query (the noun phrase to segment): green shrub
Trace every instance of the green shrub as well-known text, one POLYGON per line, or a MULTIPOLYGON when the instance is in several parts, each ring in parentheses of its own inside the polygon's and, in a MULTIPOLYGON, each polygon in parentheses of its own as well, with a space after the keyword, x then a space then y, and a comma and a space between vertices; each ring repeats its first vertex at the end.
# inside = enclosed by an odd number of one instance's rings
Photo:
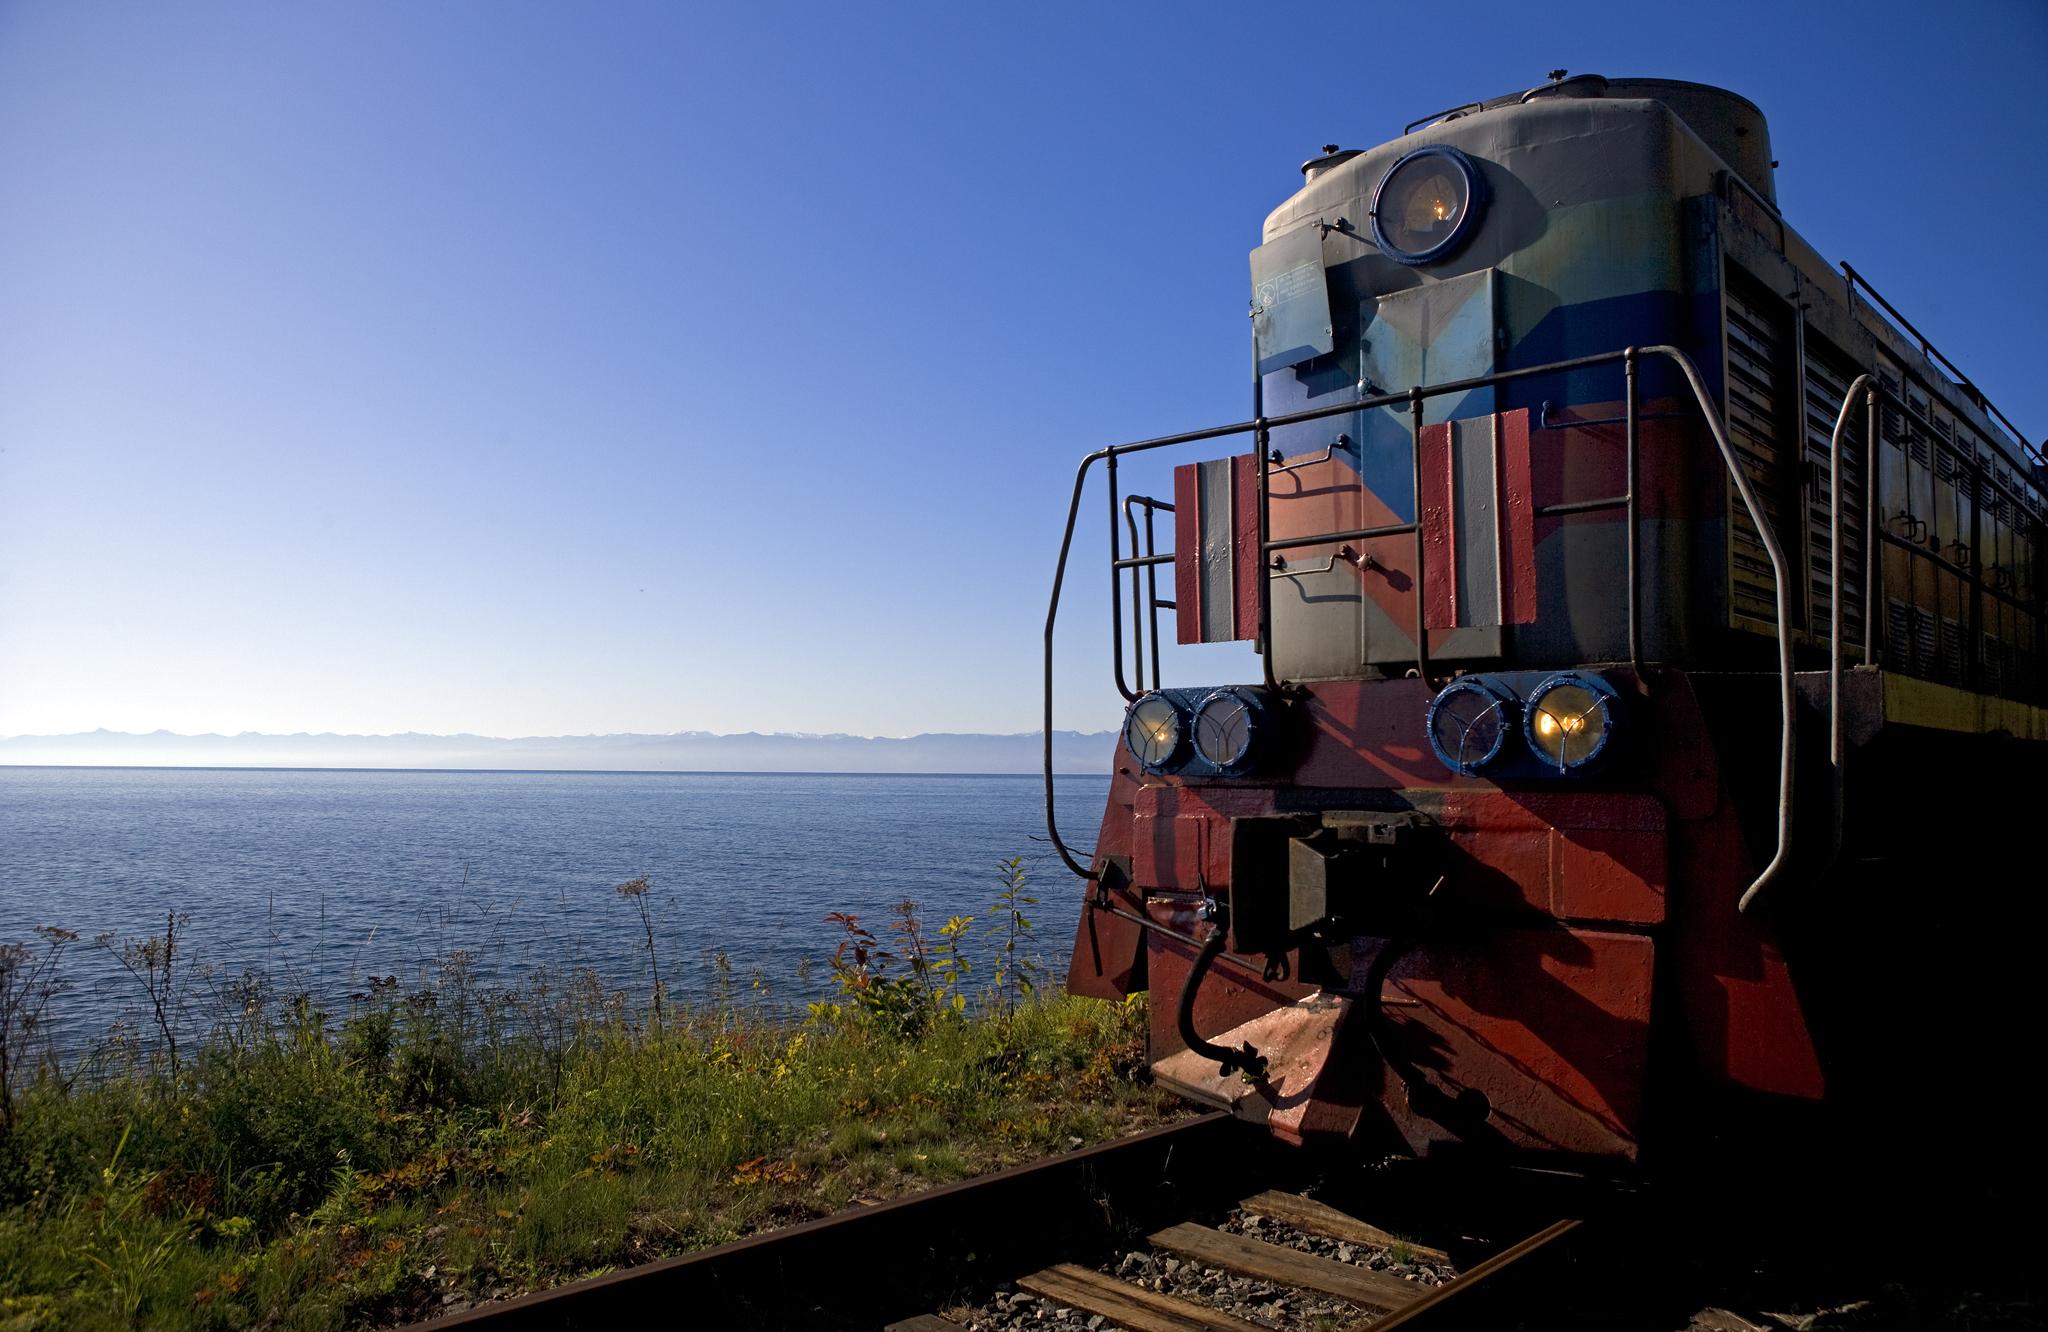
POLYGON ((0 1151, 0 1332, 57 1327, 330 1328, 405 1321, 439 1310, 443 1296, 497 1296, 735 1237, 771 1220, 779 1223, 1026 1158, 1078 1135, 1097 1139, 1154 1121, 1168 1103, 1142 1083, 1143 1008, 1072 999, 1034 990, 1020 878, 1008 879, 1001 989, 976 993, 962 945, 973 921, 959 916, 931 931, 905 902, 880 940, 843 915, 833 1000, 785 1017, 768 1004, 759 975, 736 985, 726 964, 718 1002, 695 1009, 664 1001, 658 970, 640 1011, 585 972, 532 976, 506 992, 485 992, 456 953, 407 991, 393 976, 374 980, 339 1022, 303 995, 278 999, 258 977, 218 987, 226 1010, 207 1033, 186 1033, 176 1062, 129 1038, 68 1069, 47 1058, 17 1064, 0 1151))

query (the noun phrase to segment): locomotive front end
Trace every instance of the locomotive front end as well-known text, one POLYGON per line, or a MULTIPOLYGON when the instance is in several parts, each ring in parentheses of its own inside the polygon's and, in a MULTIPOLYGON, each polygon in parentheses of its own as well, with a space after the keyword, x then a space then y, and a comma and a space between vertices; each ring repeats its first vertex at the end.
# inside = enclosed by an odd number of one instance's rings
MULTIPOLYGON (((1278 1136, 1425 1152, 1454 1144, 1593 1161, 1634 1161, 1652 1113, 1652 1033, 1675 1023, 1716 1085, 1810 1101, 1822 1087, 1810 1037, 1777 944, 1736 908, 1771 856, 1769 809, 1743 787, 1791 778, 1773 762, 1784 716, 1770 683, 1704 700, 1681 665, 1727 637, 1730 531, 1768 511, 1741 475, 1711 399, 1724 390, 1719 278, 1701 267, 1701 218, 1736 193, 1769 203, 1769 149, 1762 118, 1742 98, 1692 85, 1576 79, 1462 109, 1378 149, 1320 156, 1251 255, 1256 365, 1253 420, 1238 430, 1242 454, 1176 466, 1170 496, 1119 496, 1118 459, 1230 434, 1213 430, 1106 451, 1118 596, 1128 598, 1137 679, 1127 678, 1121 603, 1115 674, 1129 701, 1107 809, 1088 864, 1060 848, 1089 882, 1068 987, 1102 997, 1150 989, 1154 1075, 1190 1096, 1265 1122, 1278 1136), (1168 609, 1176 642, 1251 644, 1257 679, 1186 687, 1162 682, 1158 623, 1168 609), (1160 554, 1154 523, 1170 516, 1171 553, 1160 554)), ((1769 661, 1769 644, 1746 643, 1744 661, 1769 661)))

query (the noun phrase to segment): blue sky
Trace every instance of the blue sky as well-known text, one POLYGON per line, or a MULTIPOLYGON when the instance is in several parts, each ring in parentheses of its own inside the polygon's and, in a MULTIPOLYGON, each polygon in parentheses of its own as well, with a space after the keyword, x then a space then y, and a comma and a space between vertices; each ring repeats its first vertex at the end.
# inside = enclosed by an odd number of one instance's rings
MULTIPOLYGON (((903 6, 60 4, 0 7, 0 734, 112 729, 533 733, 635 730, 1033 730, 1044 601, 1074 460, 1096 444, 1243 416, 1247 401, 1246 250, 1319 144, 1373 145, 1428 111, 1539 82, 1548 68, 1692 79, 1736 88, 1770 116, 1786 215, 1824 253, 1865 271, 2036 438, 2048 433, 2039 242, 2048 208, 2048 7, 2035 0, 1944 5, 1729 3, 1703 23, 1693 6, 903 6)), ((1059 725, 1101 729, 1119 716, 1107 676, 1098 497, 1065 619, 1059 725)), ((1244 673, 1214 649, 1179 666, 1186 682, 1244 673)))

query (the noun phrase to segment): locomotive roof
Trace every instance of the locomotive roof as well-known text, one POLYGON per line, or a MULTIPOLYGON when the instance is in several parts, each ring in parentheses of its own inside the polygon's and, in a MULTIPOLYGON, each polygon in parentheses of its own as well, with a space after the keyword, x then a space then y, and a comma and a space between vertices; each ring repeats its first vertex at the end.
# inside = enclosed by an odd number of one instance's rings
MULTIPOLYGON (((1369 210, 1373 188, 1391 164, 1417 148, 1440 143, 1457 147, 1514 175, 1534 208, 1658 188, 1689 196, 1716 192, 1715 172, 1724 171, 1759 203, 1782 235, 1776 249, 1820 298, 1901 363, 2016 465, 2034 469, 2031 442, 1995 423, 1973 387, 1960 384, 1868 301, 1778 214, 1767 120, 1753 102, 1726 89, 1675 80, 1559 75, 1543 85, 1440 111, 1411 123, 1397 139, 1366 150, 1330 150, 1303 165, 1304 185, 1266 217, 1262 239, 1268 241, 1312 219, 1369 210), (1560 154, 1560 145, 1590 142, 1599 135, 1619 135, 1609 145, 1651 135, 1671 146, 1618 153, 1605 150, 1560 154)), ((1477 237, 1461 261, 1428 276, 1449 277, 1509 259, 1477 237)), ((1403 285, 1430 279, 1411 268, 1394 279, 1403 285)))

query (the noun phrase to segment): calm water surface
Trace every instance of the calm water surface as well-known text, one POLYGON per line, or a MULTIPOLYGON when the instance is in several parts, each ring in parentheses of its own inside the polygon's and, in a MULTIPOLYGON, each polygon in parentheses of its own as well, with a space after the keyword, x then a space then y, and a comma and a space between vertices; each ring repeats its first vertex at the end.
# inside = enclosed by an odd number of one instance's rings
MULTIPOLYGON (((65 1045, 78 1044, 133 1007, 139 992, 90 941, 104 930, 132 937, 161 927, 167 911, 189 916, 184 939, 215 980, 259 970, 285 991, 307 990, 337 1005, 375 974, 413 979, 455 948, 467 951, 488 983, 515 984, 534 968, 593 967, 612 984, 644 984, 647 961, 638 915, 612 888, 631 877, 650 876, 658 958, 670 989, 702 995, 712 985, 711 953, 726 952, 742 985, 756 967, 774 995, 792 1000, 815 995, 837 936, 822 917, 843 909, 879 927, 893 902, 912 897, 934 918, 987 912, 997 886, 997 862, 1022 855, 1030 871, 1039 949, 1057 968, 1064 965, 1082 894, 1045 842, 1040 779, 1029 776, 899 776, 0 768, 0 941, 26 938, 35 925, 59 925, 82 935, 66 960, 71 982, 54 1016, 65 1045), (805 959, 821 965, 807 982, 798 975, 805 959)), ((1059 780, 1061 830, 1070 842, 1091 846, 1108 779, 1072 776, 1059 780)), ((190 1020, 201 1023, 209 999, 200 983, 190 1020)))

